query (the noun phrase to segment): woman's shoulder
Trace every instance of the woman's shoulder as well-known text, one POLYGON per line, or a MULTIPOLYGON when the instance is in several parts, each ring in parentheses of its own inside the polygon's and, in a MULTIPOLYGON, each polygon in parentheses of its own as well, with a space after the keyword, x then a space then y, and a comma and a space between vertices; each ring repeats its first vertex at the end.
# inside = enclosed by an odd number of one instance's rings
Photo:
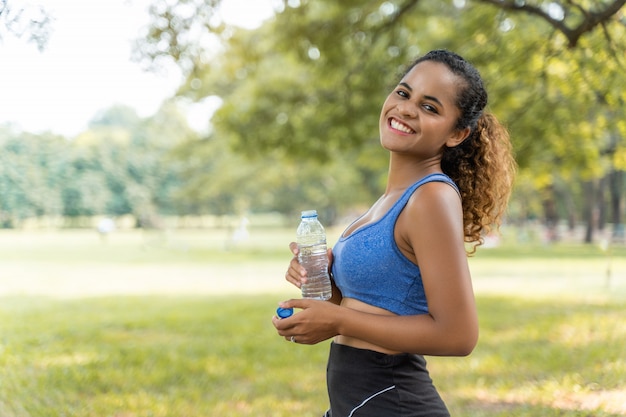
POLYGON ((462 214, 462 208, 461 199, 458 191, 454 185, 450 183, 442 181, 430 181, 419 186, 409 199, 405 208, 405 212, 412 221, 432 221, 438 218, 445 218, 449 216, 457 217, 462 214))
POLYGON ((418 188, 408 201, 396 224, 397 241, 403 253, 408 254, 412 253, 416 263, 421 265, 424 260, 419 261, 419 257, 430 256, 431 251, 439 251, 460 240, 463 233, 463 216, 461 200, 456 190, 448 184, 443 182, 430 182, 418 188))

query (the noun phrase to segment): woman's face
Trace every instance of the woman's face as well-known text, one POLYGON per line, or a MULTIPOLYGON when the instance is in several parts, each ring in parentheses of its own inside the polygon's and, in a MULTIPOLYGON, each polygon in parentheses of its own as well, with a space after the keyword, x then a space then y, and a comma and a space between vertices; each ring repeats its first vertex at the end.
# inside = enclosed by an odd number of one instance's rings
POLYGON ((458 89, 463 81, 449 70, 445 64, 432 61, 424 61, 412 68, 387 98, 383 104, 379 123, 381 144, 385 148, 393 152, 410 153, 421 158, 430 158, 440 156, 445 146, 457 146, 469 133, 469 129, 457 130, 455 128, 460 112, 455 103, 458 89))

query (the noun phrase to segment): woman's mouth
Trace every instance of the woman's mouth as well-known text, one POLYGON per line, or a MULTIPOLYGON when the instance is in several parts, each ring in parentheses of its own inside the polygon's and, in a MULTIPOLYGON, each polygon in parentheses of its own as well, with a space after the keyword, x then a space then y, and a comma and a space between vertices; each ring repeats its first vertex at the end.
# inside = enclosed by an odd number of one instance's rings
POLYGON ((389 121, 389 126, 394 130, 407 134, 414 134, 415 132, 413 129, 398 120, 394 118, 390 118, 389 121))

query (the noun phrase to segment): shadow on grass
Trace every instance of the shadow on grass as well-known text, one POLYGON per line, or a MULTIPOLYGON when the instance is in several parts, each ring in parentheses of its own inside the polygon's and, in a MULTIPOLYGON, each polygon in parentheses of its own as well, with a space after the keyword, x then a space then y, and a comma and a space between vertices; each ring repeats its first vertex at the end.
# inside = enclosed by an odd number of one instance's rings
POLYGON ((626 305, 618 303, 586 303, 569 300, 531 300, 509 297, 478 297, 481 332, 480 342, 470 358, 431 358, 431 370, 442 391, 447 392, 450 405, 457 415, 486 416, 611 416, 626 415, 626 359, 623 355, 626 337, 626 324, 623 319, 626 305))
POLYGON ((618 417, 625 415, 621 413, 612 413, 598 410, 572 409, 568 409, 568 407, 562 407, 538 405, 534 405, 512 402, 497 402, 493 403, 483 402, 470 402, 465 405, 464 409, 457 413, 452 412, 452 415, 460 416, 483 417, 505 416, 526 417, 549 416, 569 416, 602 417, 618 417))

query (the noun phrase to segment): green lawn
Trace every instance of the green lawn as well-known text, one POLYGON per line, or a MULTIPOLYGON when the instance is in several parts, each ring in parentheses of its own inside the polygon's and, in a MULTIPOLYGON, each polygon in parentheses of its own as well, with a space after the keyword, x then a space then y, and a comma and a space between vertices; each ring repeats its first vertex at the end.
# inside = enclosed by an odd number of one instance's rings
MULTIPOLYGON (((0 306, 0 417, 95 416, 127 417, 144 416, 320 416, 327 406, 324 374, 328 342, 313 347, 288 343, 276 335, 270 321, 278 300, 297 294, 287 286, 264 286, 272 280, 281 280, 289 255, 284 246, 290 237, 290 231, 257 231, 249 242, 235 247, 224 244, 228 237, 195 232, 164 236, 121 234, 104 243, 88 233, 0 233, 0 306), (226 280, 232 284, 219 286, 196 281, 205 271, 210 283, 226 280), (238 283, 245 285, 240 294, 235 291, 238 283)), ((509 246, 481 251, 471 260, 481 321, 481 339, 473 354, 466 358, 428 358, 432 375, 454 416, 626 416, 626 249, 614 247, 610 258, 599 248, 573 245, 537 246, 509 246)))

